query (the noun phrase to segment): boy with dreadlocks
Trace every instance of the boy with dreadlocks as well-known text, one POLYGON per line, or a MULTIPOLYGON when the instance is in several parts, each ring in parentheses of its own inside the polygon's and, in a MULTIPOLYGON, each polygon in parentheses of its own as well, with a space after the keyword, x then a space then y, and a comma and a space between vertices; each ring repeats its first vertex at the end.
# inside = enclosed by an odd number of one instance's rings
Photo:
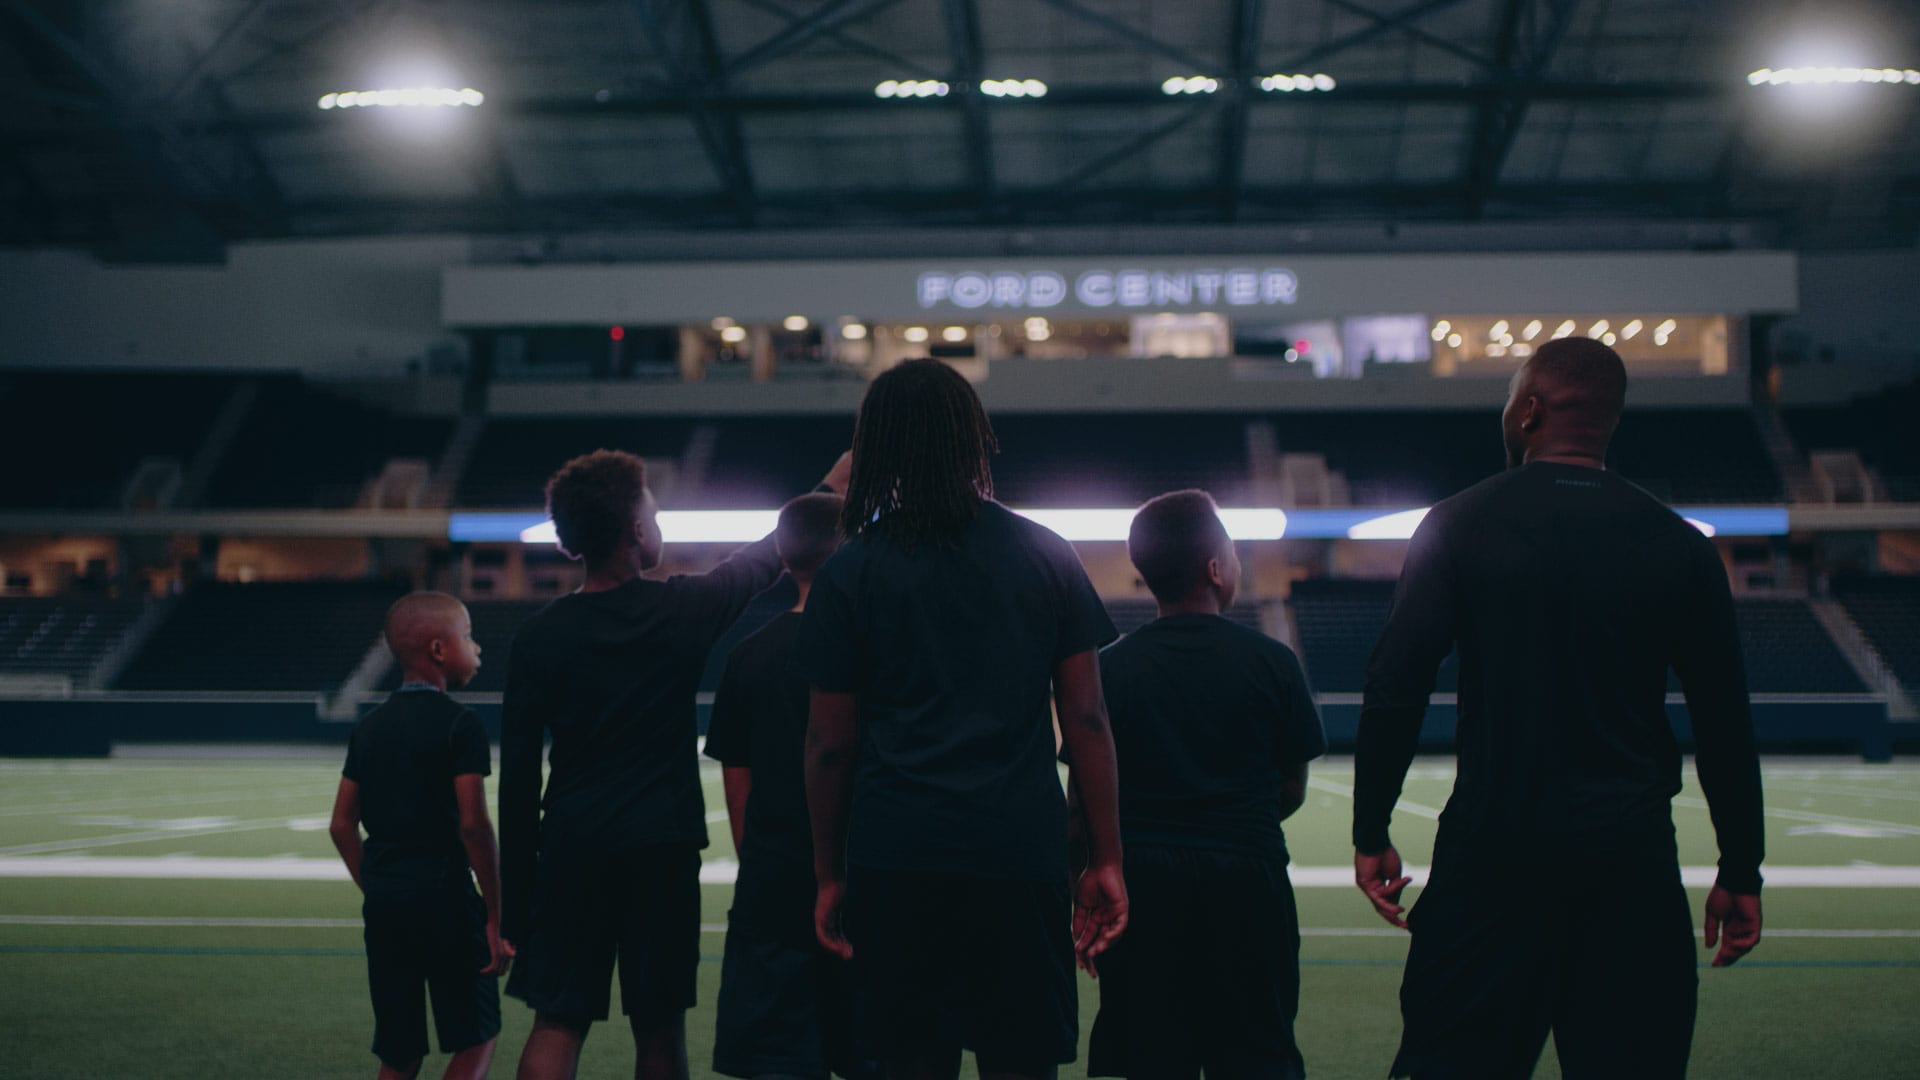
POLYGON ((849 540, 818 574, 802 622, 795 662, 812 686, 806 781, 817 879, 816 932, 827 949, 861 960, 870 989, 873 1049, 894 1077, 952 1077, 963 1049, 974 1050, 981 1076, 1045 1077, 1075 1058, 1078 1036, 1074 955, 1087 964, 1118 937, 1126 922, 1113 746, 1100 687, 1097 648, 1114 638, 1113 628, 1072 548, 1059 536, 993 502, 989 456, 997 446, 973 388, 949 366, 917 359, 890 370, 871 384, 857 419, 852 476, 841 524, 849 540), (1076 884, 1068 879, 1066 802, 1057 774, 1048 696, 1052 695, 1087 821, 1091 864, 1076 884))

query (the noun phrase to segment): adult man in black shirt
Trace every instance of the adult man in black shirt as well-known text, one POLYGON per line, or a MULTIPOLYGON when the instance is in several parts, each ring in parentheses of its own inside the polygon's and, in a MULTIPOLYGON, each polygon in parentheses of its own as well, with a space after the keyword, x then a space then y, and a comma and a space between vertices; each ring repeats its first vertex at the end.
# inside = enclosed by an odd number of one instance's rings
POLYGON ((722 763, 729 820, 740 867, 728 923, 715 1032, 714 1070, 736 1077, 826 1078, 831 1072, 857 1080, 879 1075, 877 1067, 863 1059, 856 1035, 856 1003, 849 966, 817 943, 812 923, 816 888, 811 834, 804 788, 804 752, 809 700, 808 685, 791 667, 798 629, 815 574, 840 544, 841 498, 817 492, 783 506, 776 531, 777 549, 798 594, 794 606, 739 643, 729 656, 713 707, 704 753, 722 763))
POLYGON ((1640 489, 1604 470, 1605 452, 1623 407, 1627 375, 1617 353, 1597 341, 1570 337, 1544 344, 1517 374, 1502 418, 1510 470, 1433 507, 1412 540, 1389 621, 1370 664, 1356 756, 1354 838, 1358 883, 1384 918, 1414 932, 1401 997, 1406 1030, 1392 1076, 1497 1078, 1529 1076, 1550 1028, 1566 1077, 1683 1077, 1690 1049, 1697 985, 1690 920, 1677 862, 1669 799, 1681 789, 1681 758, 1663 706, 1668 669, 1679 674, 1693 721, 1699 779, 1709 802, 1721 853, 1719 879, 1706 901, 1706 940, 1721 945, 1714 965, 1730 964, 1758 943, 1763 839, 1760 779, 1730 591, 1717 550, 1696 529, 1640 489), (1400 892, 1408 882, 1387 832, 1439 663, 1457 645, 1460 658, 1458 780, 1440 822, 1430 881, 1409 919, 1401 921, 1400 892), (1566 927, 1544 925, 1524 901, 1545 891, 1572 909, 1566 927))
MULTIPOLYGON (((651 581, 640 576, 660 562, 663 542, 642 461, 633 455, 603 450, 570 461, 548 482, 548 506, 563 550, 588 564, 583 588, 548 605, 522 625, 512 646, 505 696, 499 802, 503 872, 503 935, 520 948, 506 991, 535 1007, 536 1021, 519 1065, 522 1080, 571 1077, 589 1025, 608 1016, 610 978, 618 955, 623 1007, 636 1037, 636 1076, 686 1077, 684 1012, 694 1004, 699 934, 699 851, 708 841, 697 763, 695 695, 707 652, 756 594, 775 582, 781 570, 773 536, 743 548, 709 573, 651 581), (545 734, 552 738, 545 797, 540 790, 540 753, 545 734)), ((848 466, 844 455, 825 483, 843 490, 848 466)))
POLYGON ((1130 527, 1128 554, 1158 601, 1160 617, 1100 653, 1101 675, 1122 779, 1119 806, 1130 906, 1128 932, 1099 963, 1101 1004, 1089 1045, 1089 1075, 1126 1077, 1297 1078, 1306 1074, 1292 1031, 1299 1001, 1298 926, 1281 823, 1304 803, 1308 762, 1325 751, 1324 732, 1299 661, 1286 645, 1222 617, 1237 589, 1242 566, 1210 496, 1194 489, 1160 496, 1141 507, 1130 527), (1249 917, 1221 919, 1223 909, 1249 917))

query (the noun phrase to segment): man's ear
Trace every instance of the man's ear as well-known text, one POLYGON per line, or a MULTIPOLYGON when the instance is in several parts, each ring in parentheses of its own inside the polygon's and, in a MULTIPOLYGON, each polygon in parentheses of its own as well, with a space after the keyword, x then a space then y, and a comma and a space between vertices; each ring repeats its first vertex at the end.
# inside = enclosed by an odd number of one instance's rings
POLYGON ((1209 582, 1214 588, 1219 588, 1228 584, 1221 561, 1218 557, 1208 559, 1207 572, 1209 582))
POLYGON ((1541 419, 1541 411, 1539 397, 1529 395, 1520 426, 1522 431, 1531 432, 1540 427, 1541 419))

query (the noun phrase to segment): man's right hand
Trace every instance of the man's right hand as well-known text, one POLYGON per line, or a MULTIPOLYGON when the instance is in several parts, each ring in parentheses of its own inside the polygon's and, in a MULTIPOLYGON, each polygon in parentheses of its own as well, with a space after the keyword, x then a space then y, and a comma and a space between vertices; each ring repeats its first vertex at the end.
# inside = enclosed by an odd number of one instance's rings
POLYGON ((1404 874, 1400 856, 1391 845, 1380 852, 1371 854, 1355 851, 1355 867, 1357 884, 1380 915, 1389 923, 1402 929, 1409 928, 1404 919, 1405 909, 1399 902, 1402 892, 1412 879, 1404 874))
POLYGON ((845 933, 843 923, 846 894, 845 881, 821 880, 818 886, 815 913, 816 936, 820 945, 843 960, 851 960, 855 951, 845 933))
POLYGON ((485 932, 489 955, 489 964, 481 970, 480 974, 496 976, 503 975, 507 972, 516 953, 514 946, 508 941, 500 936, 498 925, 490 922, 486 925, 485 932))
POLYGON ((1129 902, 1121 866, 1116 863, 1097 864, 1088 867, 1078 878, 1073 897, 1072 928, 1076 957, 1081 967, 1094 977, 1098 977, 1096 959, 1124 933, 1129 917, 1129 902))
POLYGON ((1715 884, 1706 899, 1703 930, 1705 947, 1712 950, 1718 944, 1718 951, 1711 964, 1715 967, 1730 966, 1756 947, 1761 937, 1762 920, 1760 898, 1756 895, 1734 894, 1715 884))

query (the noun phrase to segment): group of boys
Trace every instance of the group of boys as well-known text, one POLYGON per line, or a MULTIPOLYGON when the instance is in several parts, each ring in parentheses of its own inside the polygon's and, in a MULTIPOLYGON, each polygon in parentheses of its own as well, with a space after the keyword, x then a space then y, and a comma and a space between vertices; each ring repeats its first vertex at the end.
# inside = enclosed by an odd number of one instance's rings
MULTIPOLYGON (((1300 941, 1281 823, 1304 803, 1308 763, 1327 747, 1307 681, 1291 649, 1225 618, 1243 570, 1208 494, 1179 491, 1146 502, 1132 521, 1127 548, 1160 616, 1120 641, 1070 544, 991 500, 992 433, 970 387, 943 364, 916 360, 875 380, 846 454, 815 491, 783 507, 776 531, 705 574, 651 579, 664 545, 640 459, 604 450, 567 462, 546 489, 561 548, 586 564, 585 585, 529 619, 514 640, 504 700, 498 861, 486 812, 487 739, 473 714, 448 697, 480 664, 465 609, 450 596, 416 592, 393 606, 385 632, 408 681, 354 729, 332 833, 362 890, 381 1078, 414 1077, 428 1048, 421 984, 428 986, 449 1077, 484 1076, 500 1023, 497 976, 536 1012, 519 1077, 573 1077, 589 1027, 608 1016, 614 967, 636 1046, 635 1077, 684 1078, 699 947, 699 861, 708 833, 695 756, 697 684, 711 646, 784 571, 796 603, 734 649, 714 699, 705 753, 720 762, 739 869, 723 958, 713 1068, 743 1078, 951 1078, 970 1048, 984 1077, 1047 1076, 1078 1053, 1075 962, 1103 980, 1089 1051, 1090 1074, 1154 1078, 1305 1076, 1295 1039, 1300 941)), ((1722 886, 1709 901, 1709 933, 1728 927, 1720 962, 1735 960, 1758 939, 1758 782, 1736 648, 1726 657, 1725 583, 1708 548, 1634 490, 1543 439, 1605 439, 1580 425, 1618 406, 1625 374, 1592 405, 1594 359, 1559 347, 1521 373, 1507 419, 1514 471, 1438 508, 1415 548, 1370 679, 1356 783, 1356 875, 1369 900, 1397 926, 1405 877, 1385 831, 1433 673, 1454 642, 1474 648, 1451 577, 1465 561, 1440 547, 1493 514, 1553 501, 1562 536, 1525 536, 1501 556, 1510 570, 1559 542, 1582 547, 1605 572, 1555 597, 1598 621, 1585 647, 1631 651, 1632 688, 1580 685, 1578 670, 1536 670, 1558 642, 1503 641, 1516 661, 1470 661, 1573 718, 1567 743, 1517 760, 1565 772, 1563 789, 1521 807, 1488 802, 1555 776, 1485 779, 1484 713, 1542 707, 1462 700, 1462 793, 1443 824, 1430 934, 1414 936, 1399 1076, 1526 1076, 1548 1028, 1581 1034, 1561 1000, 1523 1001, 1531 987, 1583 984, 1587 1018, 1644 1022, 1664 1057, 1597 1056, 1656 1075, 1683 1075, 1692 1021, 1691 934, 1674 950, 1670 907, 1678 886, 1666 809, 1678 753, 1650 724, 1605 752, 1632 757, 1633 789, 1590 768, 1620 710, 1645 712, 1638 683, 1684 666, 1723 849, 1722 886), (1555 836, 1603 864, 1627 914, 1599 943, 1672 973, 1638 1008, 1610 999, 1625 983, 1583 979, 1580 956, 1540 960, 1496 926, 1489 837, 1520 843, 1555 836), (1659 589, 1708 600, 1635 645, 1609 640, 1609 617, 1641 619, 1659 589), (1629 540, 1670 552, 1671 582, 1606 547, 1629 540), (1574 820, 1521 820, 1557 806, 1574 820)), ((1495 567, 1474 584, 1502 603, 1495 567)))

